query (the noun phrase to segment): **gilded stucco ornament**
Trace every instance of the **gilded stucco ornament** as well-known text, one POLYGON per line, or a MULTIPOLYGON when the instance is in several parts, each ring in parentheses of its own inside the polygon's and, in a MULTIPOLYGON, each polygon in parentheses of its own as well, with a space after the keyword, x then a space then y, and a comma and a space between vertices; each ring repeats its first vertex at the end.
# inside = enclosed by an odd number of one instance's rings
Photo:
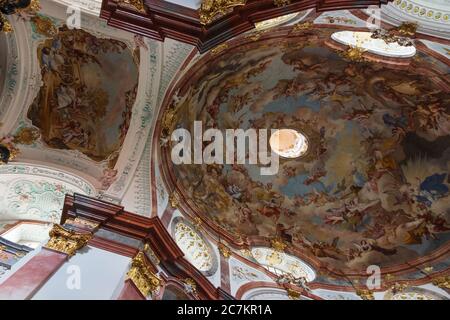
POLYGON ((40 133, 38 129, 30 127, 24 127, 19 130, 14 136, 14 142, 18 144, 27 145, 31 145, 35 143, 39 138, 40 137, 40 133))
POLYGON ((1 139, 0 140, 0 165, 3 164, 7 164, 11 161, 15 159, 19 154, 19 149, 16 148, 13 142, 14 138, 9 136, 1 139))
POLYGON ((284 243, 282 239, 278 238, 276 238, 271 240, 271 246, 274 250, 282 252, 285 250, 287 246, 286 243, 284 243))
POLYGON ((450 289, 450 276, 446 276, 444 277, 439 277, 435 279, 433 279, 432 284, 442 289, 450 289))
POLYGON ((297 291, 290 288, 289 288, 287 289, 286 289, 289 299, 294 300, 299 300, 301 296, 301 293, 297 291))
POLYGON ((203 0, 200 7, 199 11, 200 19, 201 24, 207 25, 213 22, 219 18, 227 14, 232 12, 235 7, 239 6, 243 6, 246 4, 246 0, 203 0))
POLYGON ((358 289, 357 291, 356 289, 356 294, 363 300, 374 300, 374 296, 372 291, 365 289, 358 289))
POLYGON ((86 246, 88 242, 94 236, 90 233, 79 233, 72 230, 68 230, 59 225, 55 224, 49 234, 51 238, 45 246, 46 247, 53 250, 67 254, 70 257, 74 255, 76 251, 86 246))
POLYGON ((226 259, 230 258, 232 254, 232 252, 229 247, 224 244, 220 242, 218 244, 218 249, 221 255, 226 259))
POLYGON ((296 32, 300 31, 307 30, 311 29, 313 27, 313 23, 309 21, 307 22, 300 22, 296 24, 292 27, 292 32, 296 32))
POLYGON ((213 55, 214 56, 219 54, 229 48, 228 44, 226 43, 222 43, 224 44, 219 45, 211 50, 211 55, 213 55))
POLYGON ((3 16, 0 12, 0 31, 7 33, 9 33, 13 31, 12 26, 6 18, 7 17, 3 16))
POLYGON ((283 7, 287 5, 291 4, 291 0, 274 0, 274 5, 276 5, 278 7, 283 7))
POLYGON ((174 209, 178 208, 179 204, 179 202, 178 197, 176 192, 175 191, 170 194, 169 199, 170 206, 174 209))
POLYGON ((145 8, 143 0, 121 0, 120 3, 120 4, 124 4, 131 7, 135 8, 138 11, 145 13, 145 8))
POLYGON ((48 17, 47 17, 40 15, 35 15, 31 20, 35 27, 36 34, 37 33, 43 35, 47 37, 54 37, 58 32, 58 30, 56 26, 52 20, 48 17))
POLYGON ((195 281, 191 278, 187 278, 183 280, 184 285, 184 289, 187 294, 191 294, 196 295, 197 293, 197 285, 195 281))
POLYGON ((401 25, 393 29, 393 30, 397 31, 400 35, 407 37, 411 37, 415 36, 417 31, 418 25, 416 22, 403 22, 401 25))
POLYGON ((407 283, 401 283, 395 282, 393 286, 391 286, 390 290, 394 295, 398 293, 402 292, 409 287, 407 283))
POLYGON ((351 47, 344 51, 340 51, 339 53, 343 58, 348 60, 352 62, 362 62, 366 61, 364 55, 366 52, 366 50, 360 47, 354 46, 356 47, 351 47))
POLYGON ((141 251, 133 258, 131 267, 127 275, 129 279, 133 282, 145 298, 151 293, 157 291, 161 284, 161 280, 151 271, 149 266, 146 261, 144 252, 141 251))

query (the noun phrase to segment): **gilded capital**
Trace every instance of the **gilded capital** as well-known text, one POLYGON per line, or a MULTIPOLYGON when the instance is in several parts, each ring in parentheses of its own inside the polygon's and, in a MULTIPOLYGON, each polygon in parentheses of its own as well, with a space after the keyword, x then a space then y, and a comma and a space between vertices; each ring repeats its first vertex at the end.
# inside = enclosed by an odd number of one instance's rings
POLYGON ((141 250, 133 259, 131 267, 127 275, 129 279, 133 282, 144 297, 147 297, 150 293, 155 292, 159 288, 161 284, 161 280, 151 271, 149 266, 145 259, 145 255, 141 250))
POLYGON ((70 257, 74 255, 76 251, 84 247, 92 237, 92 233, 78 233, 72 230, 68 230, 59 225, 55 224, 52 229, 49 233, 50 239, 46 245, 47 248, 64 253, 65 253, 70 257))

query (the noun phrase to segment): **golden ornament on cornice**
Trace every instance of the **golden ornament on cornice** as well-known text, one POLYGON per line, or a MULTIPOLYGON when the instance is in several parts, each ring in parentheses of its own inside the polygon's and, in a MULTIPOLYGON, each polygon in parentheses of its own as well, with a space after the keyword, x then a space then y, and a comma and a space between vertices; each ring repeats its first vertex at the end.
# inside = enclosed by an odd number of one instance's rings
POLYGON ((432 284, 442 289, 450 289, 450 276, 445 276, 447 277, 440 277, 433 279, 432 284))
POLYGON ((45 246, 50 249, 60 252, 65 253, 70 257, 74 255, 76 251, 86 246, 89 240, 93 238, 91 233, 78 233, 72 230, 68 230, 59 225, 55 224, 49 234, 51 238, 45 246))
POLYGON ((390 281, 396 278, 395 277, 395 276, 391 274, 386 274, 385 279, 386 281, 390 281))
POLYGON ((398 293, 402 292, 409 287, 407 283, 400 283, 396 282, 390 289, 390 290, 394 295, 398 293))
POLYGON ((146 12, 145 10, 144 1, 142 0, 120 0, 119 2, 120 4, 124 4, 131 7, 135 8, 136 10, 144 13, 146 12))
POLYGON ((431 266, 427 266, 429 267, 425 267, 423 270, 423 272, 428 274, 433 272, 434 268, 431 266))
POLYGON ((162 121, 162 130, 164 135, 168 137, 170 137, 172 131, 175 125, 176 119, 176 114, 177 110, 176 106, 173 105, 167 109, 163 116, 162 121))
POLYGON ((401 25, 393 29, 403 36, 410 37, 416 36, 415 35, 417 30, 418 24, 415 22, 403 22, 401 25))
POLYGON ((179 204, 178 196, 177 195, 176 191, 174 191, 170 194, 169 198, 169 202, 171 207, 175 209, 178 208, 179 204))
POLYGON ((10 23, 0 12, 0 26, 2 26, 0 30, 2 32, 9 33, 13 31, 12 25, 10 23))
POLYGON ((283 7, 287 5, 291 4, 291 0, 274 0, 274 5, 276 5, 278 7, 283 7))
POLYGON ((253 41, 256 41, 260 39, 261 37, 266 31, 265 30, 263 31, 256 31, 251 33, 245 36, 247 37, 244 38, 249 39, 253 41))
POLYGON ((200 20, 201 24, 206 25, 210 24, 219 18, 233 11, 234 7, 240 6, 244 6, 246 4, 246 0, 202 0, 201 5, 199 10, 200 20))
POLYGON ((271 240, 271 246, 274 250, 282 252, 286 249, 287 246, 288 245, 284 243, 282 239, 278 238, 276 238, 271 240))
POLYGON ((220 45, 219 45, 211 50, 211 54, 214 56, 217 55, 225 50, 229 48, 228 44, 224 43, 220 45))
POLYGON ((361 297, 362 300, 374 300, 374 296, 372 291, 364 289, 358 289, 357 291, 356 289, 356 294, 361 297))
POLYGON ((14 142, 18 144, 27 145, 31 145, 35 143, 39 138, 40 136, 40 132, 38 129, 29 127, 24 127, 19 130, 14 136, 14 142))
POLYGON ((197 229, 199 229, 201 227, 202 223, 202 222, 201 218, 197 217, 196 216, 193 220, 194 227, 197 229))
POLYGON ((228 259, 232 254, 232 252, 229 247, 224 244, 220 242, 218 244, 218 249, 220 253, 224 258, 228 259))
POLYGON ((288 294, 288 297, 292 300, 299 300, 301 296, 301 293, 290 288, 289 288, 286 290, 288 294))
POLYGON ((292 28, 292 32, 296 32, 304 30, 308 30, 312 28, 313 27, 313 23, 311 22, 302 22, 295 24, 292 28))
POLYGON ((159 288, 161 284, 161 280, 151 271, 149 266, 146 261, 145 254, 141 251, 133 258, 131 267, 127 275, 129 279, 133 282, 145 298, 151 293, 155 292, 159 288))
POLYGON ((367 60, 364 57, 366 50, 360 47, 351 47, 344 51, 340 51, 339 54, 345 59, 349 60, 353 62, 362 62, 367 60))

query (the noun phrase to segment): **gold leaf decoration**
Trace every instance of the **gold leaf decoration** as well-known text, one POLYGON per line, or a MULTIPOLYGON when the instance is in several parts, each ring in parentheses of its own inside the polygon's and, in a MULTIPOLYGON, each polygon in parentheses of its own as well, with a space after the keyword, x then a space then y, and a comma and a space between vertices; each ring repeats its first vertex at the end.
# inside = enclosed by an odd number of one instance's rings
POLYGON ((50 236, 50 241, 44 246, 53 250, 67 254, 70 257, 74 255, 76 251, 86 246, 88 242, 92 237, 92 233, 78 233, 72 230, 68 230, 59 225, 55 224, 49 234, 50 236))
POLYGON ((38 129, 29 127, 24 127, 26 128, 22 128, 15 134, 14 138, 14 142, 18 144, 27 145, 31 145, 35 143, 39 138, 40 137, 40 133, 38 129))
POLYGON ((221 17, 232 12, 235 7, 239 6, 243 6, 246 4, 246 0, 202 0, 201 5, 199 10, 200 20, 201 24, 207 25, 215 21, 221 17))
POLYGON ((276 238, 271 240, 271 245, 274 250, 278 251, 283 252, 287 246, 280 238, 276 238))
POLYGON ((145 254, 141 251, 133 258, 131 267, 127 275, 129 279, 133 282, 144 297, 147 297, 150 293, 154 292, 159 288, 161 284, 161 280, 151 271, 149 266, 146 261, 145 254))

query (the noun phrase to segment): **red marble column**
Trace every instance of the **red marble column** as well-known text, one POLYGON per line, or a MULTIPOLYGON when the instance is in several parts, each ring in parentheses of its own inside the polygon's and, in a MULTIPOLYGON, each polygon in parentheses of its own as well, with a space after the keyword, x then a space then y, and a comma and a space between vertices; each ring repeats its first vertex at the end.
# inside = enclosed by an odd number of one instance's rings
POLYGON ((0 286, 0 300, 21 300, 30 299, 62 265, 66 261, 68 256, 66 254, 42 248, 40 252, 20 268, 5 281, 0 286))
POLYGON ((124 286, 122 290, 117 299, 118 300, 146 300, 146 299, 141 293, 132 280, 129 279, 125 281, 124 286))

